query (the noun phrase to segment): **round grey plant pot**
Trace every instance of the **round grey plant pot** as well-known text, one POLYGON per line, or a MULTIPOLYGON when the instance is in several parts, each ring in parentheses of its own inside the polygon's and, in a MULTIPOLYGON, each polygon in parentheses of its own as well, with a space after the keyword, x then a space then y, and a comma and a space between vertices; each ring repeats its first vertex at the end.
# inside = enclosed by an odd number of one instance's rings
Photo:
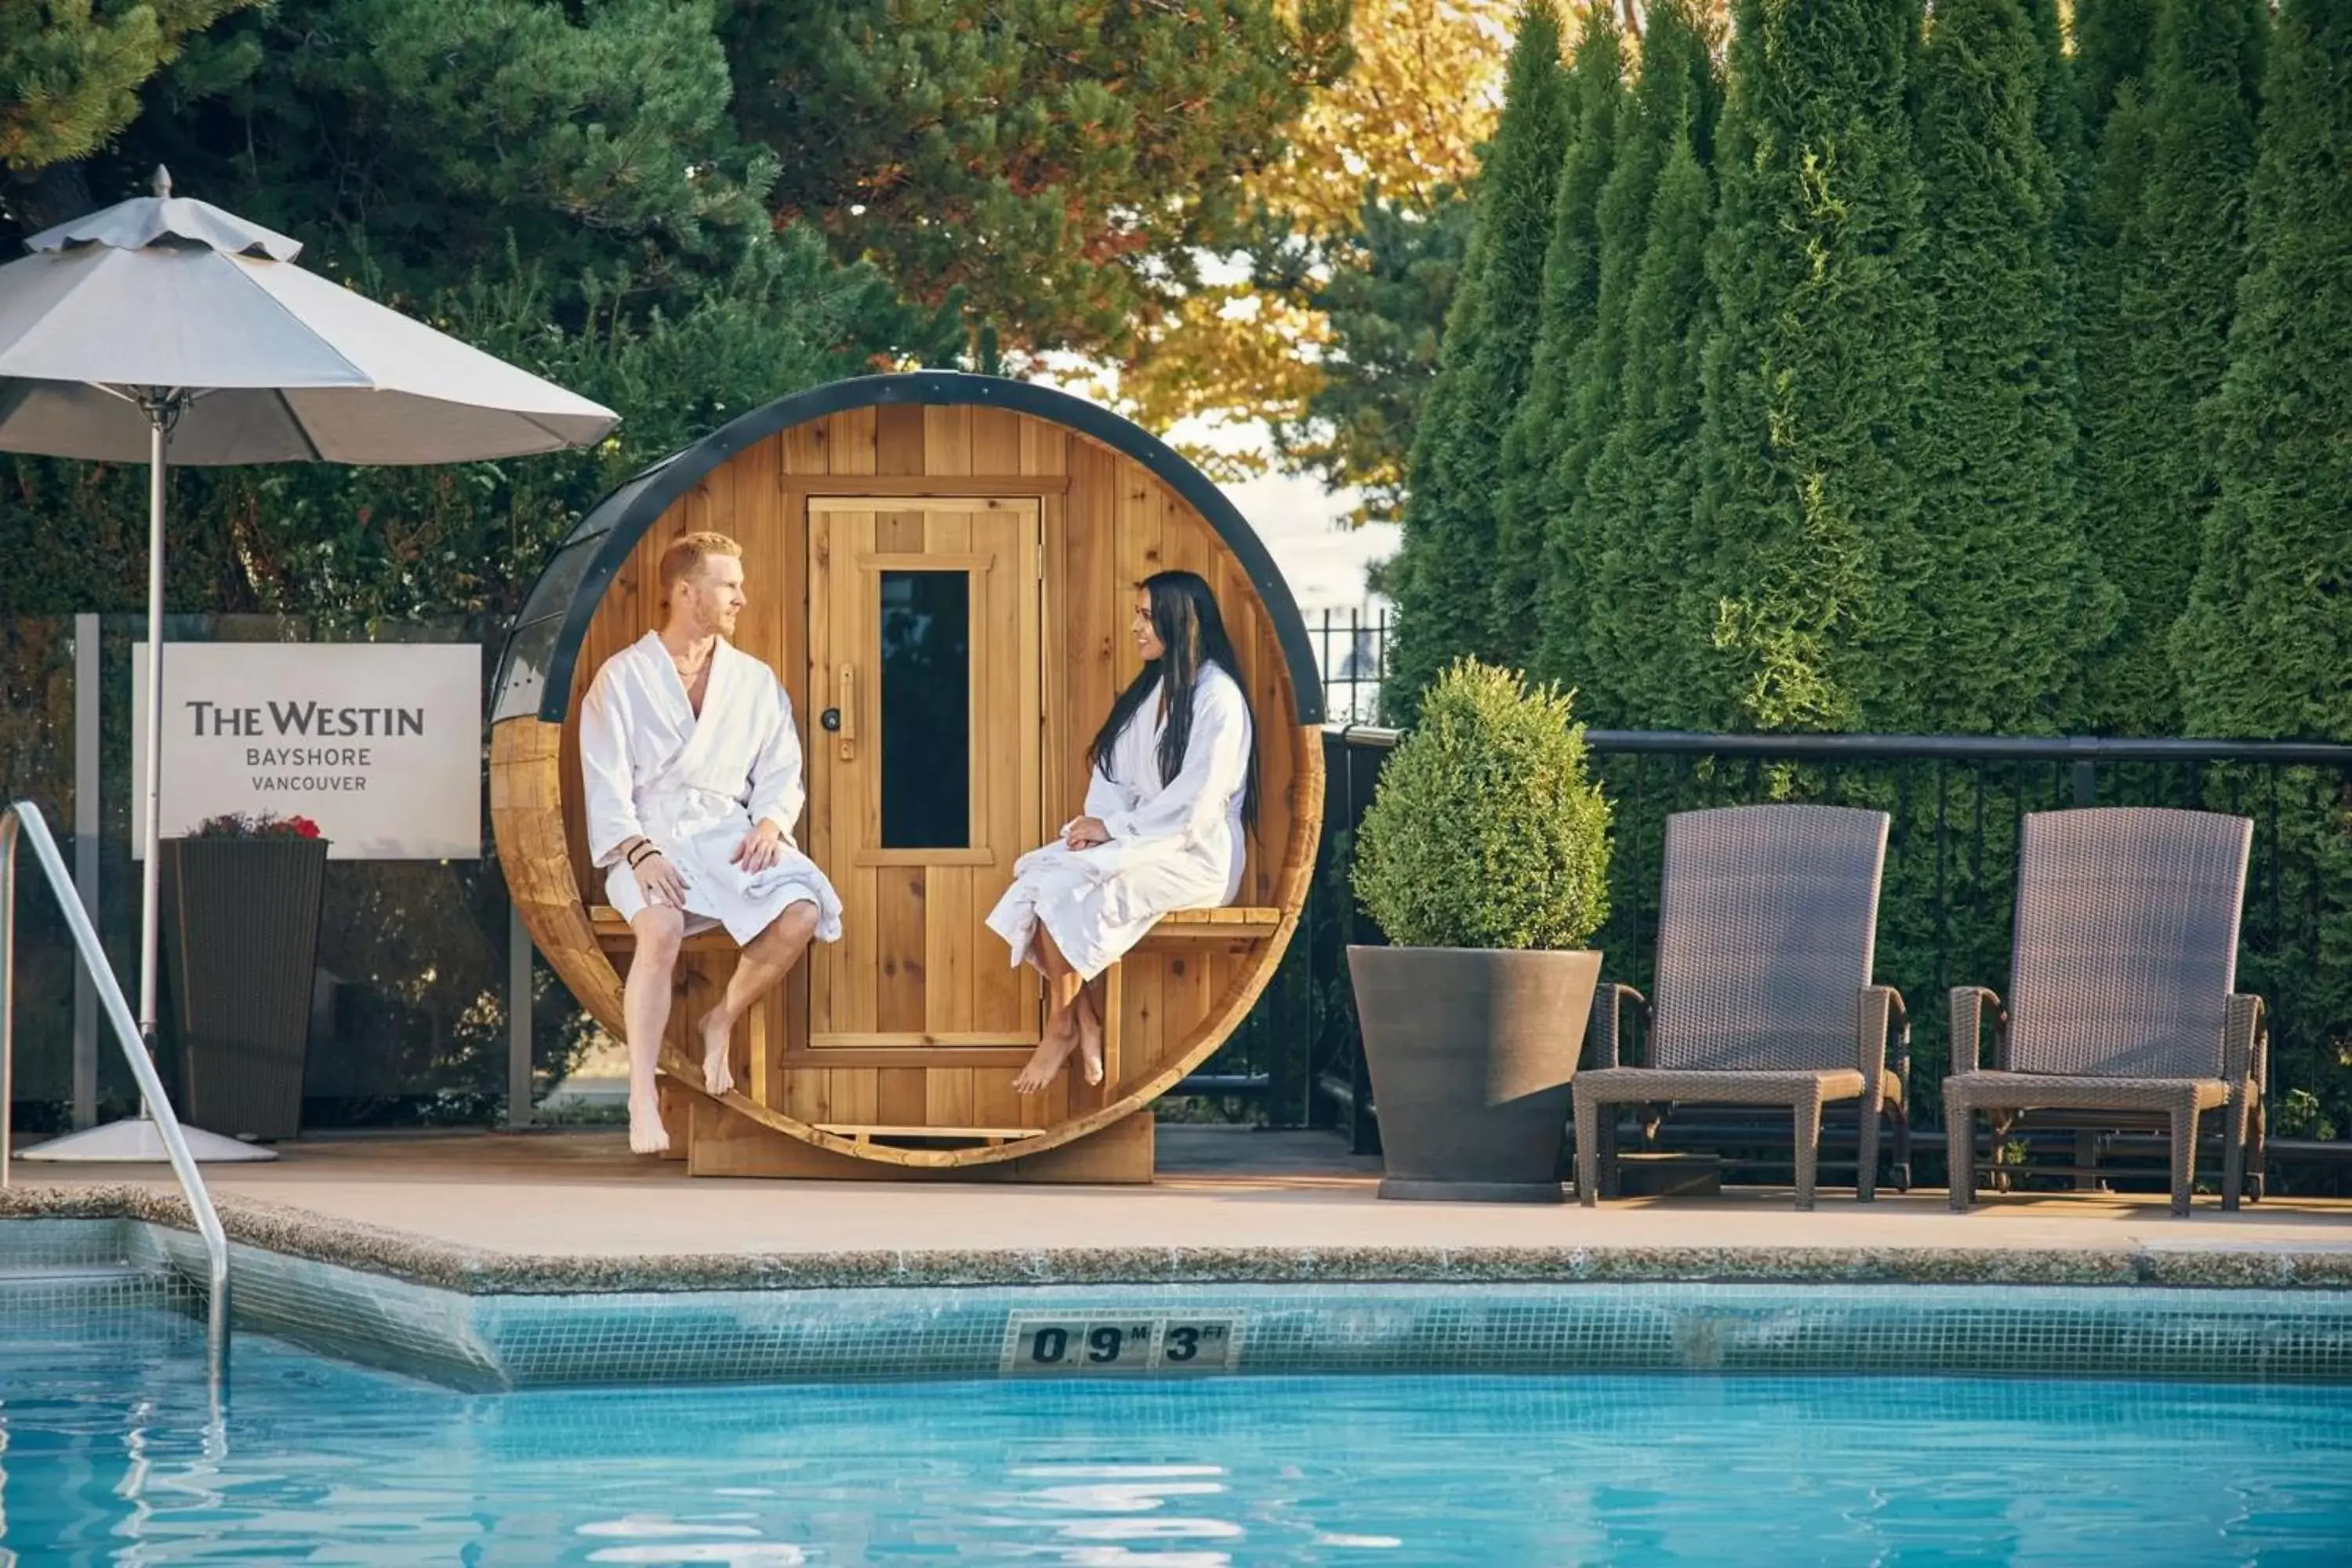
POLYGON ((1557 1203, 1564 1199, 1562 1157, 1573 1078, 1602 957, 1598 951, 1549 952, 1349 946, 1348 955, 1387 1171, 1378 1195, 1402 1200, 1557 1203))

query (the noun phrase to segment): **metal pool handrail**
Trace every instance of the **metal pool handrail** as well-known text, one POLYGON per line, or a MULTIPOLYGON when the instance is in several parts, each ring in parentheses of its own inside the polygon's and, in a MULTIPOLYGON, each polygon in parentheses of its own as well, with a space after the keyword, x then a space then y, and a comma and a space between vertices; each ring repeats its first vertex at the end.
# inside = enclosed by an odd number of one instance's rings
POLYGON ((63 912, 79 956, 151 1111, 207 1255, 209 1280, 207 1324, 208 1370, 215 1395, 225 1392, 227 1378, 230 1291, 227 1241, 205 1184, 183 1136, 180 1124, 88 915, 76 895, 51 833, 37 805, 20 800, 0 814, 0 1189, 10 1181, 14 1026, 16 847, 20 832, 29 842, 63 912))

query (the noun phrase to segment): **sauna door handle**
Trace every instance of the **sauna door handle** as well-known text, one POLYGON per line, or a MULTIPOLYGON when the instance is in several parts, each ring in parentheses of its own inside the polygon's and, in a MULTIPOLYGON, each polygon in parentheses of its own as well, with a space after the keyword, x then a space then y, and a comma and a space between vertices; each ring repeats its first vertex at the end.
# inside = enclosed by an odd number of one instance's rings
POLYGON ((844 663, 838 667, 836 689, 837 706, 827 710, 821 721, 826 729, 836 734, 838 758, 845 763, 854 759, 856 749, 856 706, 854 665, 844 663))

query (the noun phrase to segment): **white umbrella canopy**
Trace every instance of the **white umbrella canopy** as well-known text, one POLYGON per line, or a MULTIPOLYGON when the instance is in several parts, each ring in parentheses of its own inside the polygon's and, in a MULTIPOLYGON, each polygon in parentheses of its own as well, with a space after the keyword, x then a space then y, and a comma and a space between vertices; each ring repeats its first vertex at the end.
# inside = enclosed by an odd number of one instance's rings
MULTIPOLYGON (((611 411, 294 265, 300 243, 200 201, 171 195, 168 174, 157 170, 154 195, 130 200, 33 236, 29 256, 0 268, 0 449, 100 461, 151 464, 148 636, 149 706, 139 1024, 152 1044, 156 1016, 165 469, 169 463, 211 466, 319 460, 361 465, 443 464, 491 459, 593 445, 619 422, 611 411)), ((163 1159, 163 1146, 144 1116, 29 1150, 26 1159, 163 1159)), ((264 1151, 189 1131, 200 1159, 268 1157, 264 1151)))
POLYGON ((292 264, 300 244, 199 201, 164 195, 131 200, 32 237, 29 256, 0 268, 0 448, 100 461, 138 461, 150 457, 151 417, 141 405, 180 392, 183 405, 170 433, 170 462, 213 465, 321 460, 352 464, 444 464, 552 451, 595 443, 618 422, 614 413, 292 264))

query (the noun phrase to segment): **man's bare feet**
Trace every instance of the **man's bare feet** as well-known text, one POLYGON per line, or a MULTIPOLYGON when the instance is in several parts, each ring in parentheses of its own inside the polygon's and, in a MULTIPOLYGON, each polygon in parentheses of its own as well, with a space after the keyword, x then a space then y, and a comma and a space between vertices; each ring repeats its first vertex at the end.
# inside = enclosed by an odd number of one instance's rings
POLYGON ((657 1094, 650 1089, 641 1094, 633 1090, 629 1102, 630 1144, 632 1153, 658 1155, 669 1149, 670 1141, 661 1116, 657 1094))
POLYGON ((703 1048, 703 1065, 706 1092, 715 1097, 731 1089, 734 1086, 729 1058, 731 1030, 725 1028, 713 1029, 714 1018, 707 1015, 698 1028, 703 1048))
POLYGON ((1024 1096, 1038 1093, 1049 1087, 1079 1043, 1073 1008, 1050 1023, 1036 1048, 1013 1082, 1014 1092, 1024 1096))
POLYGON ((1089 999, 1083 998, 1073 1010, 1076 1017, 1081 1066, 1085 1082, 1090 1086, 1102 1084, 1105 1071, 1105 1029, 1089 999))

